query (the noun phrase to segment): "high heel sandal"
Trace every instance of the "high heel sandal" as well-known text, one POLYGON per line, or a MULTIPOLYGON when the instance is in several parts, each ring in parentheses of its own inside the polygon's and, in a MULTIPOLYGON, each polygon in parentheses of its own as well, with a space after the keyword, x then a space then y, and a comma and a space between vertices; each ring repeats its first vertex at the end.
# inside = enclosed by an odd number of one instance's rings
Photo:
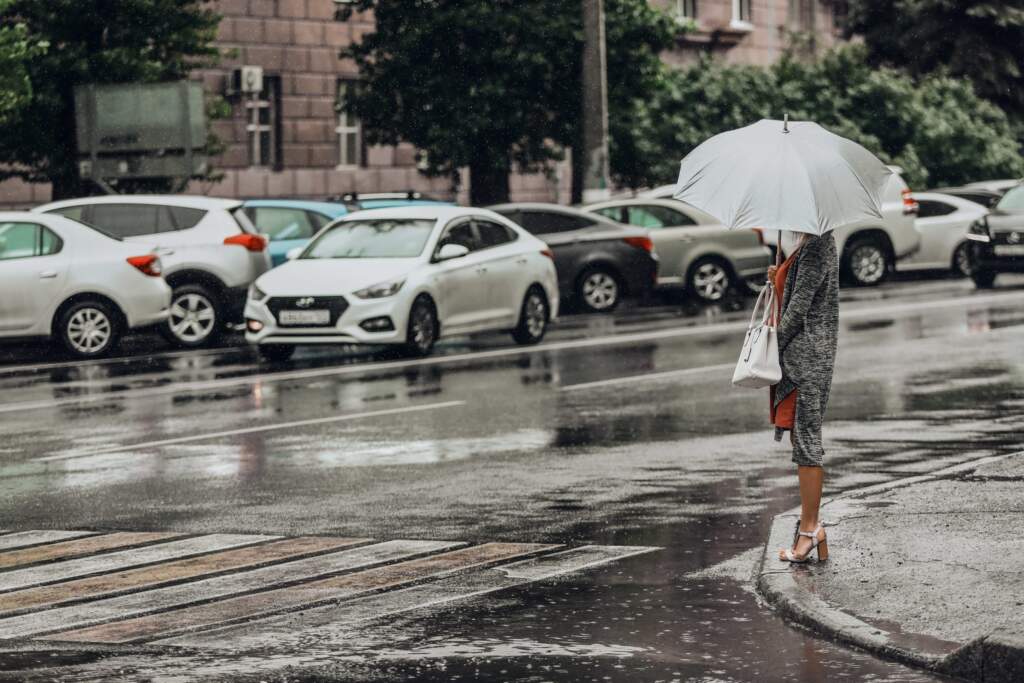
POLYGON ((780 560, 792 563, 800 564, 809 562, 811 554, 816 551, 818 562, 823 562, 828 560, 828 554, 827 537, 825 534, 823 526, 819 523, 814 531, 808 532, 797 530, 797 535, 810 538, 812 539, 812 545, 803 556, 797 555, 792 548, 788 548, 783 551, 780 560), (818 538, 819 532, 822 537, 818 538))

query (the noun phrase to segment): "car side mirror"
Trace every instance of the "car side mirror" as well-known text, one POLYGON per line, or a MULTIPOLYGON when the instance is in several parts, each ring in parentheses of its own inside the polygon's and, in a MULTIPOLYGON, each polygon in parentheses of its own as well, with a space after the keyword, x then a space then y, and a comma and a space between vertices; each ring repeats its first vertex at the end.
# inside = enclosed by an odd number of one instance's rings
POLYGON ((445 261, 466 256, 469 252, 469 250, 466 246, 458 244, 446 244, 438 251, 436 259, 438 261, 445 261))
POLYGON ((300 256, 304 249, 304 247, 296 247, 286 252, 286 260, 294 260, 300 256))

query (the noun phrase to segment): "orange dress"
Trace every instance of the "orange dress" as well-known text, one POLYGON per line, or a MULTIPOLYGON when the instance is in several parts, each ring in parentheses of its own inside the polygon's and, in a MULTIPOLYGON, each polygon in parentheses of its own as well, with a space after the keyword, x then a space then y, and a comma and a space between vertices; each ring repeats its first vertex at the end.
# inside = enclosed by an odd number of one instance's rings
MULTIPOLYGON (((775 385, 770 388, 770 414, 772 424, 777 428, 792 430, 794 425, 797 393, 795 390, 785 397, 777 407, 775 403, 775 385)), ((776 323, 782 317, 782 304, 787 276, 790 267, 796 258, 799 250, 795 251, 783 262, 777 270, 775 278, 776 297, 776 323)))

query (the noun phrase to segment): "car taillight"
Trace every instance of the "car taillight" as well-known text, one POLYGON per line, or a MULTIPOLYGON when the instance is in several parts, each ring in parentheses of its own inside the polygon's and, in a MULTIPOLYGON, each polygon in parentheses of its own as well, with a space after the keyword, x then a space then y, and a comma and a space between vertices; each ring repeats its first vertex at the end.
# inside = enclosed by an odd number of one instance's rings
POLYGON ((162 275, 162 265, 159 257, 153 254, 129 257, 126 259, 128 263, 136 268, 144 274, 149 276, 158 277, 162 275))
POLYGON ((911 189, 902 189, 903 215, 916 215, 919 210, 919 204, 914 198, 911 189))
POLYGON ((553 260, 554 260, 555 256, 552 250, 548 249, 543 249, 539 252, 543 255, 553 260))
POLYGON ((267 247, 267 241, 263 236, 245 233, 231 236, 224 239, 224 244, 229 245, 233 244, 242 246, 246 249, 253 252, 261 252, 267 247))
POLYGON ((632 246, 646 251, 650 253, 653 252, 654 248, 653 242, 649 237, 643 236, 641 237, 629 237, 623 238, 623 241, 632 246))

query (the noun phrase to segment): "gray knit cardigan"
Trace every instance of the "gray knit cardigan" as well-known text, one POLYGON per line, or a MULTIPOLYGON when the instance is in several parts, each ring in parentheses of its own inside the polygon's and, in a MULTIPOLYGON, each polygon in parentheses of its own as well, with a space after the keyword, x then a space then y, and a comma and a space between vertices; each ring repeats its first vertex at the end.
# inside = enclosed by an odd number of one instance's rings
MULTIPOLYGON (((831 233, 810 237, 805 241, 787 275, 780 318, 777 333, 783 377, 775 387, 775 407, 794 390, 798 391, 793 437, 793 461, 799 465, 822 466, 824 454, 821 428, 829 397, 838 342, 839 294, 838 260, 835 240, 831 233)), ((780 441, 784 431, 777 428, 775 438, 780 441)))

